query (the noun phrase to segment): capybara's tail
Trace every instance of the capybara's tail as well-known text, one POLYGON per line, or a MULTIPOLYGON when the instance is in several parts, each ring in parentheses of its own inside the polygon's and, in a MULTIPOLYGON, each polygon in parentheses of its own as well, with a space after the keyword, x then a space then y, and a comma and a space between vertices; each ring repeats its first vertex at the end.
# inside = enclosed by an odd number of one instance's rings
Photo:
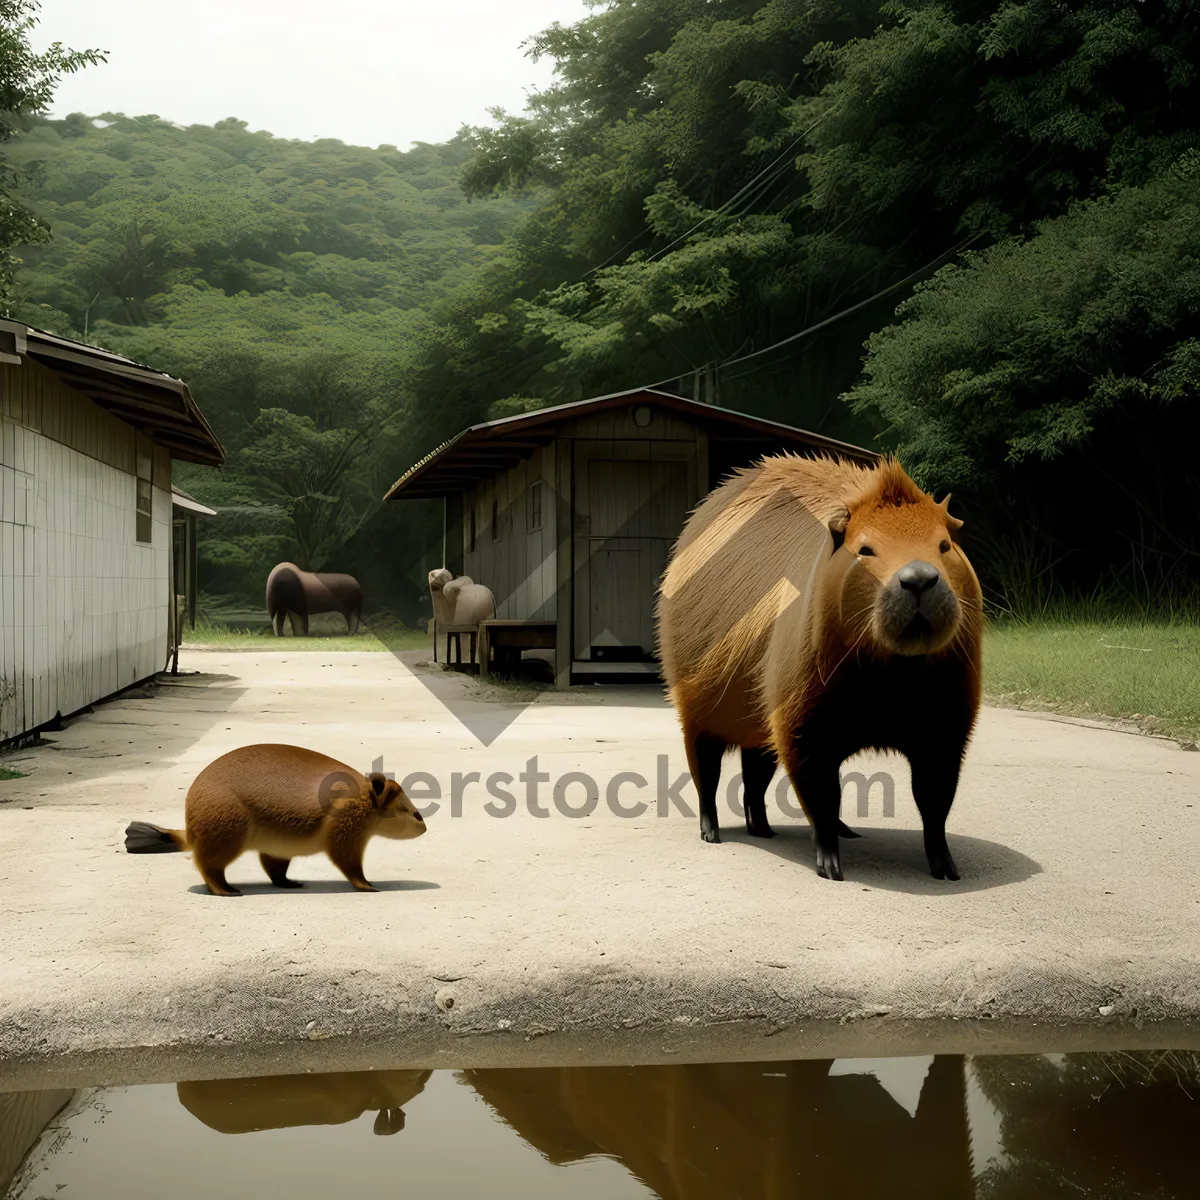
POLYGON ((143 821, 134 821, 126 829, 125 848, 128 853, 162 853, 184 851, 188 845, 185 832, 177 830, 168 830, 143 821))

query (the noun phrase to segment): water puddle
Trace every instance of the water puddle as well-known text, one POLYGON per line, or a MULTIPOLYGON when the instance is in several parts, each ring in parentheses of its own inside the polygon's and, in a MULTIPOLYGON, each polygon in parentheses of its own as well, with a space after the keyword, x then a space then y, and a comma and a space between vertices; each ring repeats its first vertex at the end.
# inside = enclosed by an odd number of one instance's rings
POLYGON ((1189 1198, 1200 1194, 1200 1055, 1173 1052, 873 1059, 647 1067, 365 1072, 301 1075, 59 1092, 0 1093, 0 1194, 8 1200, 199 1200, 286 1195, 295 1200, 339 1196, 571 1198, 581 1200, 821 1197, 1028 1200, 1040 1197, 1189 1198))

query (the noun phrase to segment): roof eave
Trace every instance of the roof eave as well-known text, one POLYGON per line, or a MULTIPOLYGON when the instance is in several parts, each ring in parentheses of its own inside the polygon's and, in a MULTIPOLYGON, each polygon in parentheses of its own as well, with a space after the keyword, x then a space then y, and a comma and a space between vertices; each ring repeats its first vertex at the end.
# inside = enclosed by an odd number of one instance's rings
POLYGON ((460 482, 452 485, 437 482, 438 467, 455 448, 477 450, 482 456, 491 446, 500 452, 509 442, 498 436, 514 430, 534 431, 578 413, 600 411, 630 403, 643 395, 700 423, 709 420, 737 425, 767 438, 783 436, 803 443, 813 448, 867 462, 877 461, 878 453, 778 422, 704 404, 689 398, 651 388, 640 388, 536 410, 470 426, 440 445, 411 467, 389 489, 383 499, 429 499, 468 491, 472 484, 460 482), (431 474, 435 475, 422 486, 421 481, 431 474))
POLYGON ((27 357, 54 372, 65 383, 122 422, 137 429, 168 450, 173 458, 218 468, 225 463, 224 450, 184 381, 111 352, 66 339, 20 322, 2 320, 0 326, 15 337, 14 347, 19 351, 13 362, 27 357))

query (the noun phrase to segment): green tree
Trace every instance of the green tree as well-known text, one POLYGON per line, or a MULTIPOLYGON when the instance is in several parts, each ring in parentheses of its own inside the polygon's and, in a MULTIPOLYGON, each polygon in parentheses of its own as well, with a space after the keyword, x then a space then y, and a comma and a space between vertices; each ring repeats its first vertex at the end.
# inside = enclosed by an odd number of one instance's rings
POLYGON ((558 78, 521 116, 502 116, 497 129, 480 132, 463 183, 476 196, 521 192, 542 197, 486 280, 456 296, 417 378, 419 410, 433 391, 452 398, 430 440, 513 394, 559 400, 646 382, 672 381, 718 363, 722 403, 865 440, 878 430, 837 401, 858 375, 863 338, 887 324, 912 285, 961 252, 1024 231, 1077 199, 1144 182, 1199 140, 1198 37, 1183 0, 1149 5, 1126 0, 1071 6, 1056 3, 882 3, 799 0, 615 0, 572 27, 555 26, 532 41, 533 53, 554 57, 558 78))
MULTIPOLYGON (((104 60, 103 52, 95 50, 77 51, 66 49, 56 41, 43 53, 35 53, 29 42, 29 34, 37 27, 40 4, 33 0, 0 0, 0 144, 7 143, 32 115, 42 112, 47 107, 62 76, 104 60)), ((0 158, 0 304, 6 303, 15 265, 11 247, 48 240, 48 229, 16 196, 25 181, 21 171, 0 158)))
POLYGON ((930 485, 965 487, 974 527, 991 523, 984 559, 990 583, 1014 597, 1021 576, 1090 591, 1121 567, 1124 583, 1146 599, 1175 564, 1195 580, 1195 472, 1178 455, 1192 440, 1191 311, 1185 298, 1193 232, 1182 215, 1154 215, 1172 165, 1200 145, 1200 27, 1184 1, 863 3, 616 0, 571 28, 554 27, 533 42, 534 51, 554 56, 559 80, 521 115, 482 135, 463 179, 476 196, 525 189, 542 198, 484 279, 453 297, 413 375, 414 411, 429 414, 426 440, 529 396, 551 401, 685 376, 716 363, 720 402, 855 440, 898 444, 930 485), (1121 307, 1067 231, 1103 221, 1104 204, 1125 215, 1145 204, 1143 242, 1126 243, 1133 226, 1093 233, 1146 287, 1177 262, 1177 278, 1144 304, 1121 307), (1067 513, 1078 493, 1121 495, 1119 533, 1079 537, 1067 513), (1053 324, 1076 321, 1068 307, 1092 288, 1107 298, 1111 323, 1090 339, 1040 327, 1034 306, 1053 324), (895 305, 950 262, 979 264, 979 277, 942 276, 894 332, 895 305), (869 381, 856 390, 864 340, 872 335, 869 381), (1016 336, 1013 323, 1025 316, 1037 332, 1016 336), (1017 356, 1032 338, 1044 353, 1017 356), (1063 217, 1060 234, 1041 223, 1063 217))
POLYGON ((1058 577, 1090 586, 1115 564, 1133 564, 1125 578, 1140 580, 1141 599, 1200 580, 1200 480, 1194 450, 1200 424, 1200 155, 1193 150, 1155 179, 1075 206, 1066 215, 1041 223, 1029 239, 1011 238, 942 271, 899 309, 899 322, 871 337, 864 378, 849 394, 850 402, 883 418, 915 476, 927 484, 960 489, 993 543, 991 571, 1001 582, 1026 565, 1031 536, 1045 562, 1061 561, 1058 577), (1010 538, 1022 528, 1028 536, 1021 553, 1010 538))
POLYGON ((220 511, 202 524, 200 556, 207 588, 257 607, 266 571, 280 558, 359 573, 371 594, 412 612, 415 573, 404 559, 424 552, 426 514, 421 507, 400 519, 379 512, 380 496, 417 452, 408 385, 413 363, 431 337, 431 308, 501 255, 501 243, 529 201, 504 199, 486 205, 468 203, 458 178, 476 143, 468 132, 442 146, 361 148, 328 139, 311 144, 272 137, 235 119, 183 129, 157 116, 104 115, 28 120, 11 145, 11 159, 25 174, 23 200, 53 232, 53 240, 24 247, 11 307, 28 322, 102 344, 187 379, 230 455, 223 474, 176 464, 180 483, 220 511), (381 552, 402 525, 407 545, 381 552))

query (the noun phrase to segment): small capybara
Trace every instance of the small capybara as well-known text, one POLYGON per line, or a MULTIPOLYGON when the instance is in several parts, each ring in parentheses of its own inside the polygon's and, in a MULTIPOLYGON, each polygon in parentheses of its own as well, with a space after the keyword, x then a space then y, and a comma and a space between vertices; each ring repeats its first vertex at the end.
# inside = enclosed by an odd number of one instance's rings
POLYGON ((191 850, 196 865, 210 892, 221 897, 241 894, 226 882, 225 869, 245 851, 257 851, 270 882, 283 889, 303 886, 286 875, 292 858, 324 852, 358 891, 376 891, 363 874, 363 856, 367 842, 373 835, 402 840, 418 837, 426 831, 424 819, 398 783, 377 772, 367 776, 334 759, 298 746, 259 743, 230 751, 204 768, 190 786, 185 803, 186 831, 170 830, 136 820, 127 827, 125 846, 129 854, 191 850))
POLYGON ((432 1073, 429 1069, 318 1073, 180 1082, 176 1087, 180 1104, 203 1124, 225 1135, 304 1126, 345 1124, 357 1120, 366 1112, 375 1112, 374 1133, 389 1136, 405 1128, 404 1106, 422 1092, 432 1073))
POLYGON ((660 657, 683 730, 689 766, 700 797, 702 838, 720 842, 716 798, 723 754, 729 747, 740 747, 747 831, 771 837, 764 796, 779 761, 785 766, 813 830, 819 876, 841 880, 839 836, 856 836, 840 822, 840 763, 865 748, 899 750, 909 761, 930 871, 935 878, 958 879, 944 829, 980 703, 982 599, 978 580, 957 540, 961 523, 913 482, 893 458, 867 468, 830 457, 771 456, 733 475, 696 507, 677 543, 662 582, 658 606, 660 657))

